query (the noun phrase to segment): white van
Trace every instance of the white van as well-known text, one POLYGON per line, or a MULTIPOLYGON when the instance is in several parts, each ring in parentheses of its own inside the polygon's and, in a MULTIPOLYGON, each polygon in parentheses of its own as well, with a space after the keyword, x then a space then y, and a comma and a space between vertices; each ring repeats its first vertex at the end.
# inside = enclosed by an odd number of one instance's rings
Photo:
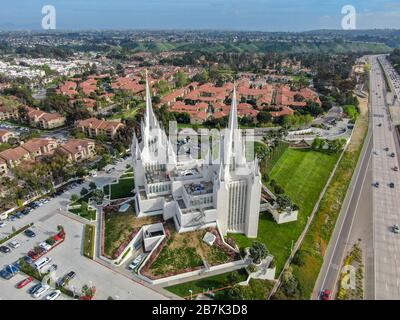
POLYGON ((46 265, 51 262, 52 259, 49 257, 43 257, 39 259, 33 263, 34 267, 39 270, 40 269, 46 265))

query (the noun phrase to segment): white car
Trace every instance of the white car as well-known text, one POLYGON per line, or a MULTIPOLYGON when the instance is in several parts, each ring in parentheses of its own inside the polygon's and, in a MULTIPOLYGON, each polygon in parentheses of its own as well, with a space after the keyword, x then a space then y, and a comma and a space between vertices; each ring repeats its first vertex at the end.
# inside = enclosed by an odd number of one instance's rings
POLYGON ((52 292, 46 296, 46 300, 55 300, 61 295, 61 291, 60 290, 56 290, 52 292))
POLYGON ((50 289, 50 286, 46 284, 42 285, 33 295, 33 297, 37 298, 41 296, 50 289))
POLYGON ((47 251, 48 251, 50 250, 52 246, 45 242, 43 242, 39 244, 39 246, 47 251))
POLYGON ((9 245, 11 248, 15 249, 19 247, 20 245, 20 243, 18 241, 14 240, 10 242, 9 245))
POLYGON ((4 222, 0 222, 0 228, 2 228, 6 226, 6 223, 4 222))
POLYGON ((129 266, 128 265, 129 270, 134 270, 141 262, 143 258, 143 255, 140 255, 137 257, 131 262, 129 266))

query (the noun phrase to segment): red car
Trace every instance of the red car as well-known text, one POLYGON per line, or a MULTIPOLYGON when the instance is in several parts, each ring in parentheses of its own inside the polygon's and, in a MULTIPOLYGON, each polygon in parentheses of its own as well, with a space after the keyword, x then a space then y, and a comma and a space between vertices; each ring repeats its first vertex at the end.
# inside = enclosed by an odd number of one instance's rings
POLYGON ((17 284, 17 288, 20 289, 24 287, 28 284, 33 281, 33 278, 31 277, 29 277, 21 281, 17 284))
POLYGON ((32 249, 31 251, 29 251, 27 255, 33 260, 36 260, 38 258, 39 254, 35 253, 32 249))
POLYGON ((330 300, 331 292, 330 290, 323 290, 321 293, 321 300, 330 300))

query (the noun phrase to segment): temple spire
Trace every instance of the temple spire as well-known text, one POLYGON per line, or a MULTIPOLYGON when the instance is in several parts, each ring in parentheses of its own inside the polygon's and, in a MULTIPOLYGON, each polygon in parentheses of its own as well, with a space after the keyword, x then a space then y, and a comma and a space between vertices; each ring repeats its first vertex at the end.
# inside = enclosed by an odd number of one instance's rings
POLYGON ((156 121, 152 106, 151 93, 148 78, 148 73, 146 68, 146 107, 145 124, 146 128, 151 129, 153 129, 156 125, 156 121))

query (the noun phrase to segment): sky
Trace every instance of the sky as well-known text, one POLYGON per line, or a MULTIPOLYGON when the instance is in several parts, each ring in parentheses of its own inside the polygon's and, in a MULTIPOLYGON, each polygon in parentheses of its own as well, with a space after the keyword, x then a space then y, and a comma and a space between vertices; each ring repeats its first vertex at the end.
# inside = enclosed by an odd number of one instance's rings
POLYGON ((181 29, 190 30, 210 29, 217 30, 283 31, 300 31, 320 29, 340 29, 343 16, 341 10, 344 5, 352 5, 356 10, 356 29, 390 28, 400 29, 400 0, 43 0, 1 0, 0 9, 0 30, 36 30, 41 29, 43 15, 41 11, 44 5, 53 5, 56 10, 56 28, 60 30, 79 30, 130 29, 163 30, 181 29))

